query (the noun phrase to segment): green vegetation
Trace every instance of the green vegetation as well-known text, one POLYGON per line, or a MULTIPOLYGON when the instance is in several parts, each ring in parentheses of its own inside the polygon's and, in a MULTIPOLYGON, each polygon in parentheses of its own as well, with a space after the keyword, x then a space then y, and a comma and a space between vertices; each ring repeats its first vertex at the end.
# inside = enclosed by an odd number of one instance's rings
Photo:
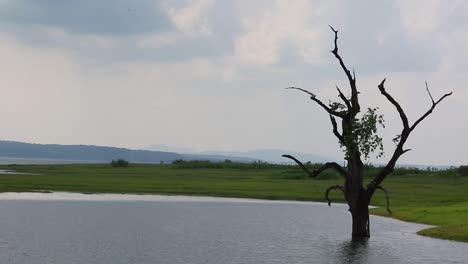
MULTIPOLYGON (((65 191, 87 193, 147 193, 201 195, 209 196, 318 201, 324 201, 324 191, 331 185, 342 183, 342 179, 333 171, 325 171, 319 179, 304 179, 304 172, 296 166, 288 165, 275 165, 259 162, 249 164, 231 162, 215 163, 203 161, 189 162, 179 161, 172 164, 151 165, 147 164, 131 164, 127 167, 113 167, 108 164, 56 165, 1 165, 0 169, 13 170, 20 172, 36 173, 38 175, 20 175, 6 174, 0 175, 0 192, 49 191, 65 191)), ((422 235, 468 242, 468 179, 460 168, 440 171, 397 168, 386 180, 385 187, 390 191, 390 204, 393 214, 387 213, 385 209, 385 195, 380 192, 375 194, 372 204, 381 207, 372 210, 373 214, 395 217, 402 220, 436 225, 437 227, 420 231, 422 235)), ((379 169, 367 164, 366 171, 368 177, 364 180, 368 182, 379 169)), ((342 194, 337 191, 330 194, 331 202, 343 202, 342 194)), ((309 164, 310 169, 316 168, 319 164, 309 164)))
POLYGON ((457 169, 457 170, 460 175, 464 176, 468 176, 468 165, 463 165, 461 166, 457 169))
POLYGON ((110 164, 113 167, 127 167, 129 166, 129 162, 123 159, 120 159, 116 160, 112 160, 110 164))

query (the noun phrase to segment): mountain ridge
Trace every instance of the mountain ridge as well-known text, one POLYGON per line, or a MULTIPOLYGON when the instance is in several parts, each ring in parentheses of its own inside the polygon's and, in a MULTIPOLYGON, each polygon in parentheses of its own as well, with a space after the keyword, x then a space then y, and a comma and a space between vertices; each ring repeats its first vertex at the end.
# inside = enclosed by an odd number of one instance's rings
POLYGON ((309 161, 313 163, 320 163, 332 161, 337 161, 337 159, 320 155, 308 153, 297 152, 285 150, 277 149, 257 149, 246 151, 222 151, 218 150, 206 151, 198 151, 188 148, 173 147, 162 144, 153 144, 144 149, 150 150, 165 151, 171 151, 182 150, 187 152, 183 154, 200 155, 219 155, 226 156, 245 157, 250 158, 254 160, 259 160, 268 162, 273 163, 278 163, 291 164, 295 163, 288 159, 282 157, 283 154, 289 154, 294 156, 300 160, 305 162, 309 161))
POLYGON ((88 145, 76 144, 72 145, 50 144, 27 143, 25 142, 0 140, 0 157, 9 158, 31 159, 66 160, 74 163, 87 162, 93 162, 106 163, 118 159, 124 159, 130 162, 139 163, 170 163, 176 160, 199 160, 222 161, 227 159, 238 162, 253 162, 255 159, 234 156, 222 155, 196 154, 189 154, 164 151, 157 151, 141 149, 131 149, 119 147, 88 145))

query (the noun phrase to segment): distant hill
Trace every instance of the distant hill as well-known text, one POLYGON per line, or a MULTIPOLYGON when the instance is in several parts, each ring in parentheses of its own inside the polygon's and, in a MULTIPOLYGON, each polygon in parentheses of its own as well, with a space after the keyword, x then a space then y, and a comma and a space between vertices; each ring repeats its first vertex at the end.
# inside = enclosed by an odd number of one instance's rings
POLYGON ((182 159, 187 160, 202 160, 219 161, 223 161, 227 159, 238 162, 254 162, 260 159, 254 157, 250 157, 246 155, 240 155, 240 153, 222 153, 198 152, 192 149, 186 148, 182 148, 169 146, 164 144, 154 144, 147 147, 146 150, 155 151, 172 152, 179 153, 182 157, 182 159))
POLYGON ((12 141, 0 141, 0 157, 9 158, 56 160, 66 160, 74 163, 87 162, 102 162, 106 163, 118 159, 124 159, 131 162, 142 163, 161 163, 159 162, 169 163, 179 159, 186 160, 199 160, 222 161, 228 159, 239 162, 253 162, 255 159, 234 156, 220 155, 196 154, 181 154, 173 152, 165 151, 137 150, 123 148, 88 145, 68 145, 46 144, 35 144, 12 141))
POLYGON ((194 154, 180 153, 180 156, 181 154, 183 160, 207 160, 216 162, 217 161, 221 161, 230 160, 236 162, 254 162, 260 160, 254 158, 248 157, 229 155, 224 155, 218 154, 220 155, 202 154, 194 154))
POLYGON ((155 151, 171 152, 180 153, 194 153, 198 152, 194 150, 189 148, 177 147, 167 145, 163 144, 153 144, 145 148, 146 150, 155 151))
POLYGON ((35 144, 11 141, 0 141, 0 157, 7 157, 37 159, 54 159, 80 161, 95 161, 108 162, 115 159, 124 159, 133 162, 150 163, 171 162, 178 159, 183 159, 182 155, 176 153, 156 151, 140 150, 134 150, 123 148, 109 147, 86 145, 67 145, 45 144, 35 144))
POLYGON ((220 155, 232 155, 243 156, 265 161, 273 163, 287 163, 293 164, 294 162, 281 156, 284 154, 289 154, 304 162, 321 163, 325 162, 336 161, 336 159, 329 157, 319 155, 315 154, 295 152, 285 150, 275 149, 259 149, 255 150, 241 152, 230 152, 216 151, 202 152, 203 154, 220 155))
POLYGON ((282 157, 283 154, 288 154, 292 155, 301 160, 305 162, 309 161, 313 163, 320 163, 332 161, 336 161, 336 159, 329 157, 313 154, 293 152, 285 150, 275 149, 260 149, 248 151, 241 152, 225 151, 208 151, 198 152, 192 149, 184 148, 173 147, 161 144, 155 144, 146 148, 147 150, 160 151, 168 151, 173 152, 184 153, 183 155, 191 157, 199 156, 212 157, 224 157, 221 159, 231 159, 234 157, 241 158, 239 157, 246 158, 252 160, 260 160, 273 163, 286 163, 290 164, 294 163, 290 160, 282 157))

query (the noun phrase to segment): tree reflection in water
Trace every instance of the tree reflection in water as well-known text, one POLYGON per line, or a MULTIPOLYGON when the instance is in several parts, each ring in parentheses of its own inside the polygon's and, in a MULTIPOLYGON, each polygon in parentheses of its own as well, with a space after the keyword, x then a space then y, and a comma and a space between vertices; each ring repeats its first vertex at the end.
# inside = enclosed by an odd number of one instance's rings
POLYGON ((368 259, 368 239, 360 239, 358 240, 352 240, 343 242, 340 246, 340 254, 338 254, 339 258, 339 263, 367 263, 368 259))

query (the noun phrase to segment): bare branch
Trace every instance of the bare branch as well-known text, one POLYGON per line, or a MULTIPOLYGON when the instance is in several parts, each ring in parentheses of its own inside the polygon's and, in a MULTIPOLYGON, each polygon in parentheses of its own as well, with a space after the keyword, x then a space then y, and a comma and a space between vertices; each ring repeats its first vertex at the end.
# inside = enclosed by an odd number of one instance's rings
POLYGON ((396 148, 390 160, 387 164, 374 178, 367 186, 367 190, 371 196, 384 179, 389 174, 393 171, 397 161, 399 157, 411 149, 403 149, 404 145, 408 138, 410 134, 420 122, 422 122, 426 117, 430 115, 437 105, 444 99, 452 94, 452 92, 448 93, 444 95, 438 100, 434 102, 432 97, 427 86, 425 86, 430 96, 433 103, 430 109, 415 122, 410 128, 407 117, 403 110, 397 101, 385 91, 384 84, 385 78, 378 87, 381 92, 396 108, 399 113, 403 123, 403 127, 400 139, 396 148))
POLYGON ((291 155, 285 154, 281 156, 292 160, 302 168, 302 169, 308 176, 309 177, 313 178, 320 174, 324 170, 332 168, 336 171, 341 175, 346 178, 348 174, 347 173, 340 165, 335 162, 329 162, 324 164, 315 170, 311 172, 304 164, 293 156, 291 155))
POLYGON ((436 105, 439 103, 445 98, 453 94, 453 92, 449 92, 451 93, 448 93, 441 97, 435 104, 436 105))
MULTIPOLYGON (((333 27, 329 25, 329 26, 334 33, 335 37, 334 38, 334 49, 332 50, 331 51, 338 60, 341 67, 345 73, 348 79, 350 85, 351 91, 351 101, 353 108, 349 110, 354 114, 357 114, 360 110, 360 108, 358 100, 358 92, 356 86, 356 80, 351 74, 351 73, 344 63, 344 62, 341 56, 339 55, 338 50, 338 43, 337 45, 338 37, 338 31, 333 28, 333 27)), ((354 69, 353 71, 353 76, 354 74, 354 69)))
POLYGON ((312 97, 316 97, 316 95, 307 90, 297 87, 288 87, 284 89, 295 89, 303 92, 308 94, 312 97))
POLYGON ((425 83, 426 87, 426 91, 427 91, 430 97, 433 104, 435 103, 435 102, 428 88, 427 80, 425 83))
POLYGON ((330 24, 329 26, 334 33, 335 33, 334 44, 334 49, 332 51, 333 54, 338 53, 338 47, 337 43, 338 37, 338 31, 334 29, 330 24))
POLYGON ((304 164, 293 156, 291 155, 284 154, 284 155, 281 156, 287 158, 288 158, 292 160, 301 167, 304 172, 310 177, 314 177, 317 175, 313 175, 312 172, 311 172, 307 169, 308 168, 304 166, 304 164))
POLYGON ((336 88, 339 94, 339 96, 343 101, 346 105, 349 111, 350 109, 351 111, 352 107, 349 101, 342 92, 336 84, 336 88))
POLYGON ((386 92, 384 85, 384 84, 386 80, 385 77, 380 84, 379 83, 378 87, 382 95, 383 94, 387 99, 387 100, 395 106, 398 112, 403 123, 404 130, 405 129, 409 129, 409 126, 408 119, 405 113, 399 104, 391 95, 386 92))
POLYGON ((432 95, 431 98, 433 101, 433 103, 430 109, 422 116, 411 126, 410 131, 413 131, 418 124, 422 121, 429 115, 430 115, 437 105, 438 104, 444 99, 449 96, 452 95, 453 92, 451 92, 444 95, 436 102, 432 99, 432 95))
POLYGON ((402 151, 402 155, 403 154, 412 150, 413 149, 406 149, 402 151))
POLYGON ((386 208, 389 213, 392 214, 392 213, 389 206, 389 195, 387 190, 381 186, 377 186, 376 189, 380 189, 381 190, 385 193, 386 199, 386 208))
POLYGON ((331 169, 331 168, 338 172, 340 175, 346 178, 348 177, 348 174, 338 163, 334 162, 328 162, 324 164, 323 165, 312 172, 312 177, 315 177, 323 171, 327 169, 331 169))
POLYGON ((344 118, 346 114, 345 112, 340 112, 332 110, 332 109, 323 103, 323 102, 316 98, 316 95, 304 89, 296 87, 288 87, 285 89, 293 89, 298 90, 310 95, 311 96, 310 99, 314 101, 318 104, 324 109, 331 115, 338 116, 336 117, 344 118))
POLYGON ((315 101, 318 104, 323 108, 330 114, 341 118, 344 118, 346 114, 343 112, 341 112, 335 111, 330 108, 323 103, 318 99, 314 97, 311 97, 311 100, 315 101))
POLYGON ((335 118, 331 115, 330 114, 330 118, 333 128, 333 132, 336 137, 337 137, 340 142, 340 143, 344 144, 344 139, 343 135, 339 133, 337 123, 335 118))
POLYGON ((325 198, 328 203, 329 206, 331 206, 331 202, 328 196, 330 191, 332 190, 336 190, 336 189, 340 190, 344 195, 345 192, 344 187, 340 185, 332 185, 334 186, 330 186, 326 191, 325 194, 325 198))

